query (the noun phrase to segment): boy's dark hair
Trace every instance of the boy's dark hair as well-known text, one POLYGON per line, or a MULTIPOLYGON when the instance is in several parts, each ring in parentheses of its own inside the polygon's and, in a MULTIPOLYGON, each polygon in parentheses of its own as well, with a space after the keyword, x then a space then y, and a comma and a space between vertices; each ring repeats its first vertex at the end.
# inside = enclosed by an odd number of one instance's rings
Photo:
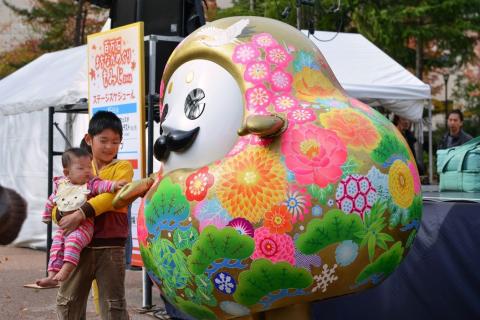
POLYGON ((91 148, 87 143, 84 137, 81 141, 79 148, 80 147, 82 149, 86 150, 91 156, 92 154, 92 150, 91 148))
POLYGON ((86 157, 91 158, 91 154, 86 150, 81 148, 71 148, 62 153, 62 164, 63 168, 67 168, 69 167, 71 163, 73 158, 75 158, 86 157))
POLYGON ((464 121, 464 119, 462 111, 458 109, 453 109, 455 110, 452 110, 448 113, 447 120, 448 118, 451 114, 458 114, 459 117, 462 122, 464 121))
POLYGON ((116 114, 108 111, 97 111, 94 115, 90 120, 89 124, 88 133, 91 137, 93 137, 98 134, 99 134, 106 129, 110 129, 116 133, 119 134, 121 139, 123 135, 123 129, 121 121, 116 114))

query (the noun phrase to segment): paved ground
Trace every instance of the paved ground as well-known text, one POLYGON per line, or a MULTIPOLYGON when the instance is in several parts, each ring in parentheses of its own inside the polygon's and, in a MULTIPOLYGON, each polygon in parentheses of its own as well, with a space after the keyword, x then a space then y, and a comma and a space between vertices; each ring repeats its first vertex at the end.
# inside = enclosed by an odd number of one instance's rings
MULTIPOLYGON (((29 283, 33 283, 35 279, 44 276, 45 272, 46 256, 46 252, 28 249, 0 246, 0 320, 56 319, 55 310, 55 298, 57 289, 32 289, 24 288, 23 285, 29 283)), ((142 314, 138 311, 142 306, 142 271, 129 271, 128 269, 126 279, 126 295, 130 317, 134 320, 155 319, 152 315, 142 314)), ((96 316, 94 307, 91 297, 87 309, 87 319, 100 319, 100 317, 96 316)), ((154 305, 163 306, 159 296, 159 292, 157 288, 153 288, 152 292, 154 305)))

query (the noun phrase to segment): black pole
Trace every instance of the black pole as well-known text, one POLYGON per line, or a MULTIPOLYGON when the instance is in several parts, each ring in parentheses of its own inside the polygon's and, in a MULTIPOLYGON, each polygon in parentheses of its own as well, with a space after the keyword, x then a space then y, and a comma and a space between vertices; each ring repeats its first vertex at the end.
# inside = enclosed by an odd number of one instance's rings
MULTIPOLYGON (((155 80, 156 60, 156 42, 151 36, 148 41, 149 41, 149 79, 148 102, 148 122, 147 129, 148 127, 147 136, 147 175, 153 174, 153 151, 154 117, 155 80)), ((148 309, 152 308, 152 287, 153 283, 147 273, 145 268, 143 268, 143 308, 148 309)))
MULTIPOLYGON (((48 116, 48 179, 48 189, 47 187, 48 192, 47 197, 51 194, 53 190, 53 184, 52 186, 53 180, 53 137, 54 107, 49 107, 48 116)), ((46 273, 48 277, 48 263, 50 255, 50 250, 52 242, 52 222, 50 221, 47 226, 47 245, 46 266, 47 264, 46 273)))
POLYGON ((449 74, 444 74, 444 79, 445 85, 444 90, 445 88, 445 126, 448 131, 448 86, 449 74))

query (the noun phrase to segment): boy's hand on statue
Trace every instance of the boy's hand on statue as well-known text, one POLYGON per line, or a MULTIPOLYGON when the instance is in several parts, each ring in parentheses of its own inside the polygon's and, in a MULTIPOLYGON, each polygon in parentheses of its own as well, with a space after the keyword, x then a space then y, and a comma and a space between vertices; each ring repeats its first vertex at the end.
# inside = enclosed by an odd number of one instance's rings
POLYGON ((126 180, 118 180, 115 184, 115 191, 118 191, 119 190, 127 184, 130 183, 126 180))
POLYGON ((65 216, 59 221, 59 225, 64 231, 64 235, 66 236, 76 229, 81 223, 85 218, 84 214, 79 210, 77 210, 70 214, 65 216))

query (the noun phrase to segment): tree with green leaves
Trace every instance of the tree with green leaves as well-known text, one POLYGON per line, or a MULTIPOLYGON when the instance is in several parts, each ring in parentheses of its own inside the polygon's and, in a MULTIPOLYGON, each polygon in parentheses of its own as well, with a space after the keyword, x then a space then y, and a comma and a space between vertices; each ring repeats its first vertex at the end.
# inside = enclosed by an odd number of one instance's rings
POLYGON ((23 23, 27 25, 32 34, 32 39, 26 40, 10 50, 5 52, 0 55, 0 79, 21 67, 44 53, 64 49, 85 43, 87 34, 98 32, 105 21, 108 11, 98 8, 83 0, 34 0, 30 9, 21 8, 16 6, 13 0, 2 0, 5 5, 17 15, 19 16, 23 23))
POLYGON ((476 44, 475 56, 470 63, 467 64, 461 74, 457 77, 453 93, 453 96, 456 102, 456 106, 466 110, 465 115, 468 119, 464 123, 464 129, 469 133, 474 136, 480 135, 480 55, 480 40, 476 44))
POLYGON ((380 47, 401 64, 406 67, 415 68, 417 77, 422 79, 424 71, 439 67, 461 65, 469 61, 473 56, 473 47, 478 38, 474 31, 480 31, 480 17, 479 12, 480 0, 423 0, 419 1, 405 0, 365 1, 359 2, 353 13, 352 20, 360 32, 380 47))
MULTIPOLYGON (((439 67, 461 65, 471 60, 473 56, 473 47, 478 39, 478 35, 475 31, 480 31, 480 16, 478 9, 480 5, 480 0, 394 0, 379 1, 375 0, 313 0, 313 6, 305 5, 300 5, 301 23, 301 28, 306 29, 313 23, 314 28, 318 30, 348 32, 359 32, 373 42, 402 65, 415 70, 418 78, 422 79, 424 73, 439 67), (448 60, 440 59, 442 56, 448 60)), ((297 0, 256 0, 254 11, 250 10, 249 0, 235 0, 231 8, 220 10, 218 18, 235 15, 258 15, 277 19, 296 26, 297 0)))

